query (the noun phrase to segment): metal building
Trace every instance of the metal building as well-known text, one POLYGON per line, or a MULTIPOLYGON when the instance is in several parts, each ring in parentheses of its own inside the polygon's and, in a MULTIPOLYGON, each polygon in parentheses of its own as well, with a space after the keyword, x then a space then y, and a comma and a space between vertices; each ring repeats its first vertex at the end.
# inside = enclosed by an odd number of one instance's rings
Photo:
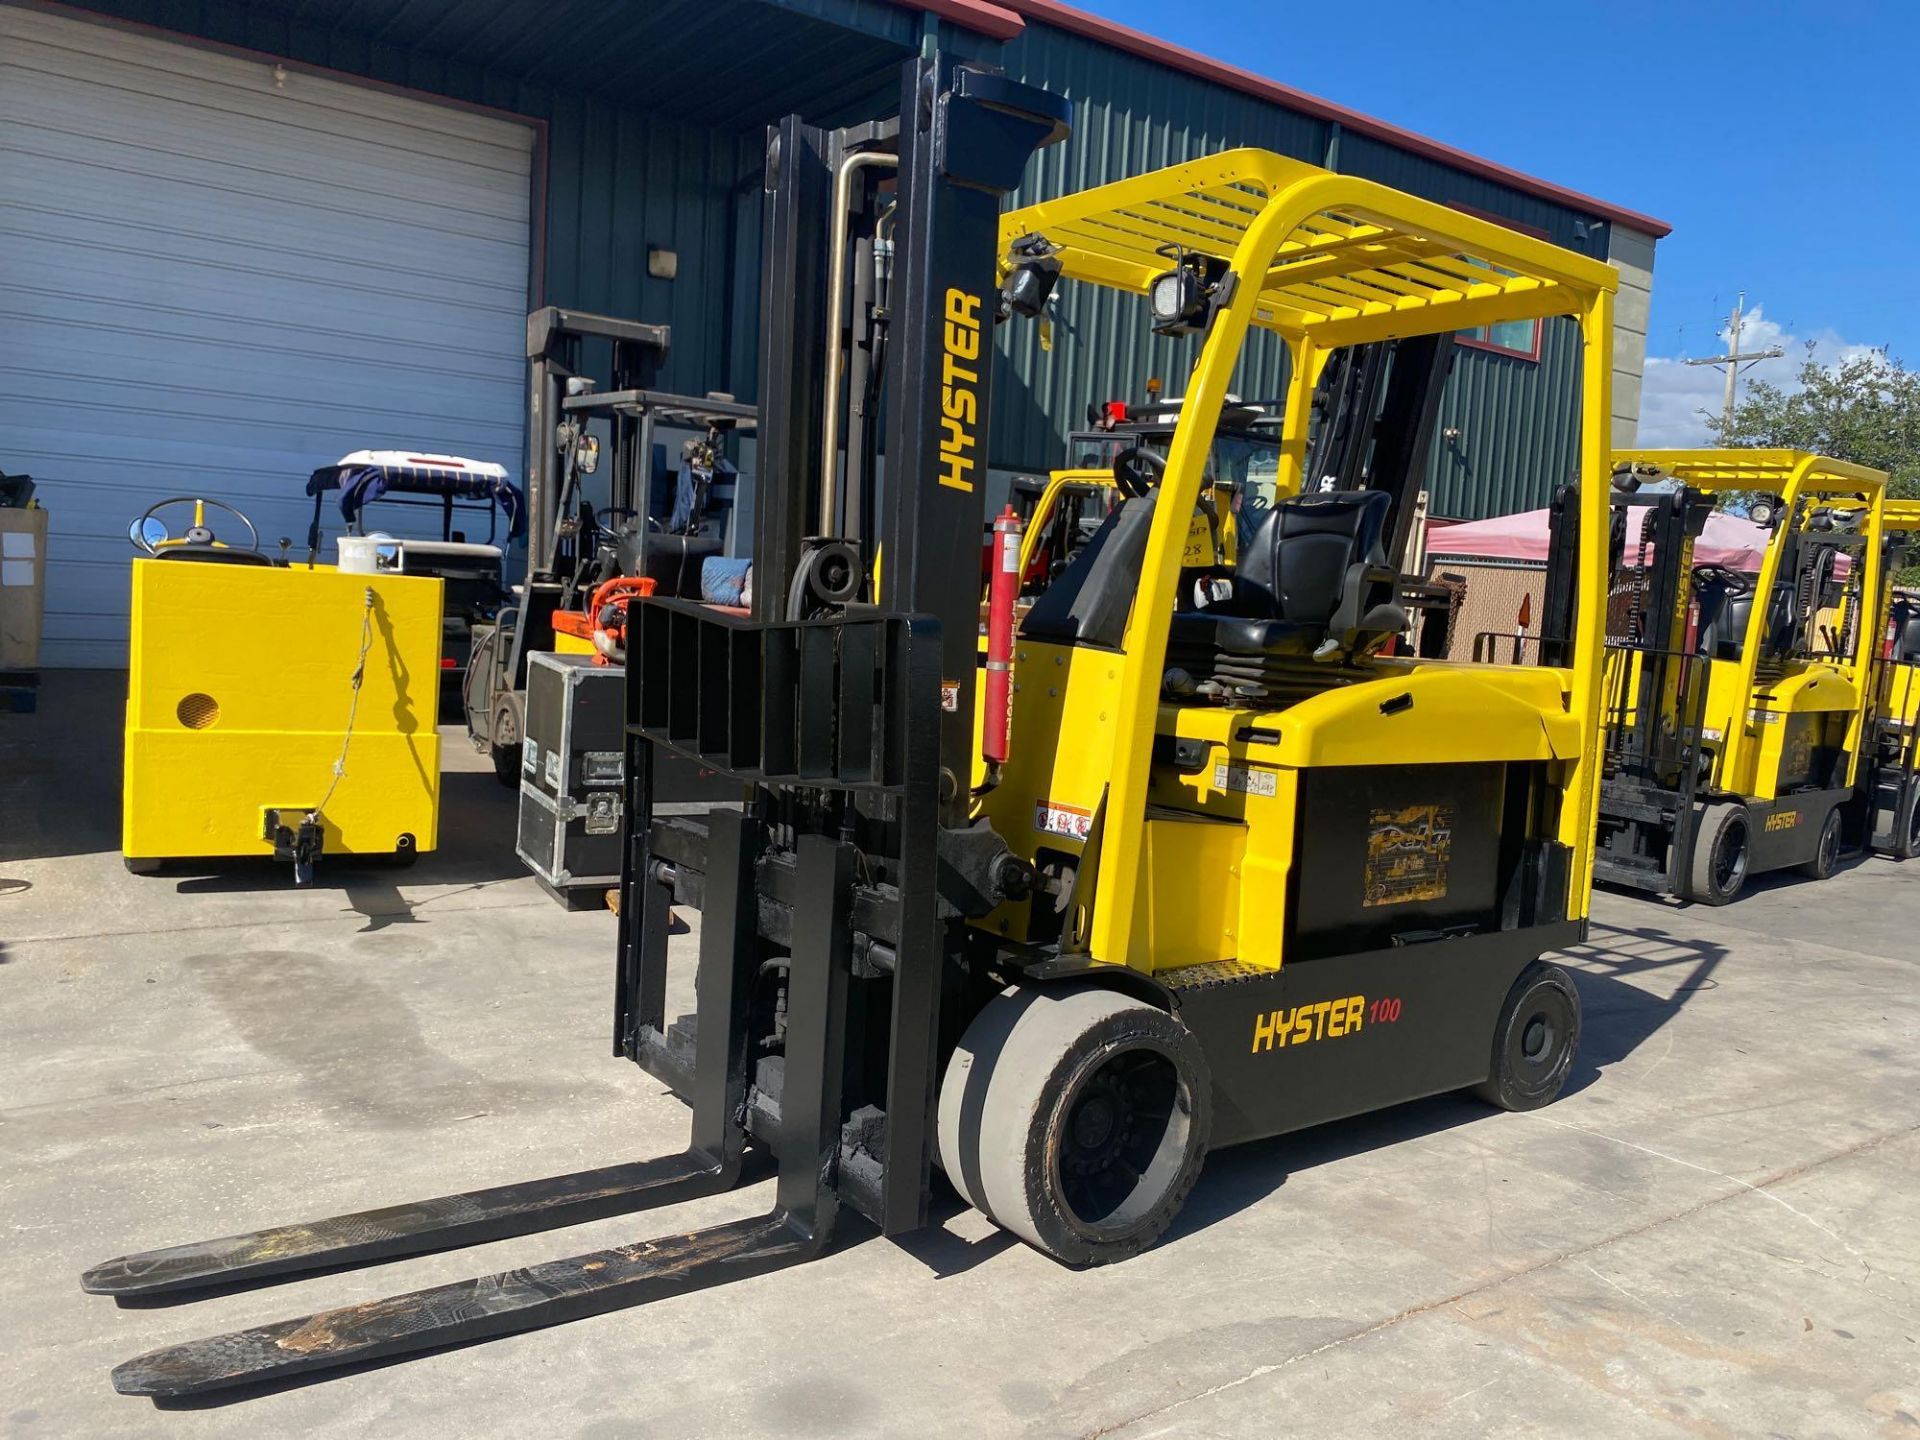
MULTIPOLYGON (((305 533, 303 479, 312 468, 370 443, 455 452, 523 468, 524 311, 549 302, 670 325, 664 387, 753 397, 764 125, 792 109, 827 123, 874 115, 894 101, 900 59, 933 42, 983 58, 1074 100, 1075 133, 1030 172, 1023 201, 1237 144, 1264 146, 1462 206, 1613 261, 1622 271, 1615 429, 1629 439, 1638 407, 1647 297, 1660 222, 1501 167, 1049 0, 94 0, 83 5, 0 0, 0 472, 34 474, 51 518, 46 664, 124 663, 128 522, 157 497, 197 491, 237 502, 259 522, 265 544, 305 533)), ((1432 482, 1434 512, 1466 518, 1540 503, 1572 466, 1574 337, 1561 321, 1468 338, 1448 389, 1432 482)), ((1033 326, 1007 327, 990 457, 1000 470, 1047 468, 1092 400, 1140 395, 1149 375, 1177 384, 1188 356, 1111 298, 1063 292, 1047 350, 1033 326)), ((1269 353, 1240 378, 1246 396, 1279 393, 1280 356, 1269 353)))

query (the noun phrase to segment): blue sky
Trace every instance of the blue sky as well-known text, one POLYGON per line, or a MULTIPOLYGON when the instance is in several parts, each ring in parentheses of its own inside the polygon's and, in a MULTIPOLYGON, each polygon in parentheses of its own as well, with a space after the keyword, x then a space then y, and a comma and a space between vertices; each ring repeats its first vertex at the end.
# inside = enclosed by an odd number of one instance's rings
POLYGON ((1740 289, 1761 313, 1742 348, 1782 342, 1791 355, 1750 373, 1790 378, 1803 340, 1817 340, 1822 357, 1878 346, 1920 368, 1920 2, 1666 0, 1547 0, 1441 5, 1372 0, 1368 4, 1280 5, 1239 0, 1175 6, 1132 0, 1079 0, 1102 15, 1483 156, 1673 224, 1657 255, 1642 442, 1681 443, 1703 439, 1693 409, 1720 403, 1721 371, 1664 362, 1721 351, 1726 315, 1740 289))

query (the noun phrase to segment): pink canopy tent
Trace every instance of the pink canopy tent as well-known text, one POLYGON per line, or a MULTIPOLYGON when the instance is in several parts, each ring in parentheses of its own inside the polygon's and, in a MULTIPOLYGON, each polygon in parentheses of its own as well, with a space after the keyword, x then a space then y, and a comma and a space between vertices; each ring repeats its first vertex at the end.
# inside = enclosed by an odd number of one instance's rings
MULTIPOLYGON (((1549 510, 1543 509, 1430 529, 1426 548, 1430 559, 1476 557, 1545 562, 1548 550, 1549 510)), ((1769 533, 1766 528, 1747 520, 1717 511, 1710 516, 1694 548, 1694 564, 1714 564, 1751 574, 1759 571, 1769 533)), ((1644 509, 1635 506, 1629 517, 1628 554, 1631 559, 1645 515, 1644 509)))

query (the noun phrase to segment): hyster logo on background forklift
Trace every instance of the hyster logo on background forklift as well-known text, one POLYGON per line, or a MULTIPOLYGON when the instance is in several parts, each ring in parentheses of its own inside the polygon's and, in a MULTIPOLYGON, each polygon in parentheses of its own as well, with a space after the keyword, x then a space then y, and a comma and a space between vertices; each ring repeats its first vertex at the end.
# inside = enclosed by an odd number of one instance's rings
POLYGON ((1867 824, 1857 788, 1877 627, 1861 617, 1880 613, 1885 474, 1843 461, 1772 449, 1627 452, 1617 456, 1613 571, 1628 600, 1607 646, 1607 713, 1595 878, 1609 883, 1720 905, 1734 899, 1752 874, 1796 865, 1815 879, 1830 875, 1844 845, 1864 844, 1867 824), (1757 576, 1692 561, 1693 543, 1723 495, 1757 490, 1771 495, 1771 531, 1757 576), (1678 482, 1674 487, 1647 488, 1648 480, 1678 482))
POLYGON ((1068 1264, 1122 1260, 1155 1242, 1181 1207, 1209 1150, 1461 1087, 1516 1110, 1552 1101, 1574 1060, 1580 1012, 1570 977, 1540 957, 1585 937, 1598 776, 1614 272, 1604 264, 1428 201, 1258 150, 1234 151, 999 215, 1034 151, 1066 133, 1064 100, 935 54, 906 67, 900 120, 827 132, 788 118, 769 148, 754 609, 747 617, 682 599, 634 600, 629 618, 629 850, 623 879, 614 1046, 691 1101, 693 1141, 685 1154, 120 1258, 88 1272, 89 1290, 145 1296, 405 1255, 643 1208, 735 1186, 751 1147, 770 1151, 779 1172, 769 1214, 156 1351, 115 1370, 127 1393, 188 1395, 523 1330, 794 1264, 821 1254, 844 1207, 893 1235, 925 1225, 933 1166, 1001 1226, 1068 1264), (1381 656, 1404 625, 1384 553, 1394 499, 1376 490, 1302 494, 1316 377, 1342 347, 1545 316, 1571 318, 1583 344, 1576 573, 1544 665, 1462 665, 1381 656), (1059 278, 1140 298, 1162 335, 1190 338, 1195 358, 1171 444, 1123 457, 1141 482, 1009 634, 1013 606, 993 607, 987 670, 977 647, 992 316, 1037 314, 1059 278), (1275 502, 1202 608, 1176 580, 1232 373, 1256 330, 1291 353, 1275 502), (734 775, 745 803, 694 817, 653 814, 649 775, 662 753, 734 775), (667 1021, 671 906, 701 910, 696 1015, 667 1021), (844 457, 837 435, 844 359, 849 404, 844 457))

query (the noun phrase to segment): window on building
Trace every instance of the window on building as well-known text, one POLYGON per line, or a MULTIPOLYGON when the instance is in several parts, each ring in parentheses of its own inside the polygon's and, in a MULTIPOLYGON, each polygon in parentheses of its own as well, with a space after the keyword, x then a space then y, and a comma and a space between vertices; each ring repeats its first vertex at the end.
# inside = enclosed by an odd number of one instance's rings
MULTIPOLYGON (((1536 362, 1540 359, 1541 322, 1536 318, 1475 327, 1456 332, 1456 339, 1469 346, 1536 362)), ((1545 232, 1534 227, 1456 203, 1455 208, 1541 239, 1549 238, 1545 232)), ((1487 262, 1463 257, 1471 264, 1484 266, 1487 262)))

